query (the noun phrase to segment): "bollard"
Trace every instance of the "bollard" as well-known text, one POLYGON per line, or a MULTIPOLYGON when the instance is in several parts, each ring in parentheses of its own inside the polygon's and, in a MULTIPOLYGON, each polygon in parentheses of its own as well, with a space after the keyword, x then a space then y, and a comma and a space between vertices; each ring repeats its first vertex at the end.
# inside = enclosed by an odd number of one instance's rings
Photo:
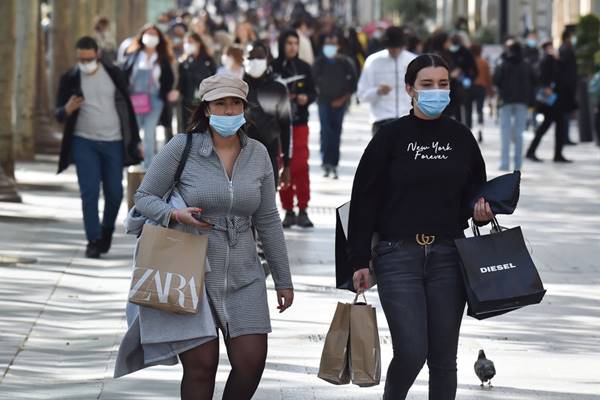
POLYGON ((145 170, 141 166, 137 165, 135 166, 130 166, 127 171, 127 195, 128 209, 132 208, 134 204, 134 195, 141 183, 145 174, 145 170))

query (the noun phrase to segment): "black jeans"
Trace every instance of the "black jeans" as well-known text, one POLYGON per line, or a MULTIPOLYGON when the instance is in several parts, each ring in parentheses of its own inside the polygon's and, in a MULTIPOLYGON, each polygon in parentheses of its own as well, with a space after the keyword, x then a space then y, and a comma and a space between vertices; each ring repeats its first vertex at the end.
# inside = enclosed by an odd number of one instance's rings
POLYGON ((563 150, 565 134, 566 124, 568 124, 568 120, 563 113, 555 108, 544 108, 542 110, 544 117, 542 124, 538 126, 535 132, 535 136, 527 151, 527 156, 535 156, 536 151, 543 137, 546 133, 553 123, 555 124, 554 158, 558 159, 563 157, 562 150, 563 150))
POLYGON ((377 244, 374 253, 374 271, 376 276, 380 300, 390 329, 393 347, 393 358, 389 366, 386 378, 384 400, 399 400, 404 399, 426 360, 429 368, 429 400, 455 400, 457 385, 457 365, 456 361, 459 333, 466 300, 462 278, 458 263, 458 253, 452 240, 441 240, 429 245, 422 246, 413 241, 408 240, 396 242, 381 241, 377 244))

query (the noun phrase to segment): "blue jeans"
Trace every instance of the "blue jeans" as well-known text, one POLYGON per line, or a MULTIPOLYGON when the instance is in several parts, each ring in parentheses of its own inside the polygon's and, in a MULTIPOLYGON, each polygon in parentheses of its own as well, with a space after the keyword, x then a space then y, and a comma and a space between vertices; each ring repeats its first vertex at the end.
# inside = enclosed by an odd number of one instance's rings
POLYGON ((426 360, 429 368, 429 400, 451 400, 455 398, 457 386, 457 365, 456 361, 459 332, 466 299, 457 251, 453 241, 438 240, 431 245, 421 246, 413 240, 395 242, 381 241, 375 246, 373 267, 376 276, 380 301, 388 323, 392 339, 393 349, 393 358, 389 366, 385 383, 384 400, 404 400, 426 360))
POLYGON ((151 162, 153 157, 156 153, 156 128, 159 122, 162 113, 164 102, 159 98, 157 94, 153 94, 151 97, 152 110, 148 114, 136 115, 138 125, 143 131, 144 156, 143 167, 147 170, 151 162))
POLYGON ((522 165, 523 153, 523 133, 526 127, 528 112, 526 104, 505 104, 500 109, 501 146, 501 161, 500 170, 510 170, 510 143, 514 142, 514 170, 520 170, 522 165))
POLYGON ((87 240, 91 241, 99 239, 101 235, 101 226, 99 220, 98 205, 101 182, 105 200, 102 223, 102 227, 108 230, 113 230, 123 196, 122 178, 124 153, 122 141, 97 141, 74 136, 72 146, 72 156, 75 163, 82 202, 84 224, 87 240))
POLYGON ((337 167, 340 157, 340 146, 343 120, 345 115, 346 107, 344 106, 337 108, 332 107, 328 102, 319 102, 318 104, 320 124, 321 128, 320 135, 322 164, 337 167))

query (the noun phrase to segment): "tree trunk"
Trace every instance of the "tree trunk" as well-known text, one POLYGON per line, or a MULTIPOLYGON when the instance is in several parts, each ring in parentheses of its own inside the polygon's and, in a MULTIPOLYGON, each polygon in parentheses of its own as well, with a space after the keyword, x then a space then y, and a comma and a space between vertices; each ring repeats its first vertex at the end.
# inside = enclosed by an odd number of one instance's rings
POLYGON ((16 158, 30 160, 34 158, 35 143, 34 138, 34 118, 35 100, 37 93, 36 80, 38 48, 37 31, 40 24, 40 7, 36 1, 17 1, 16 14, 17 19, 16 32, 16 50, 15 91, 16 122, 14 128, 14 153, 16 158))
MULTIPOLYGON (((35 98, 35 105, 33 115, 34 121, 35 143, 35 152, 43 154, 59 154, 62 134, 59 124, 55 120, 51 109, 50 92, 48 76, 49 73, 46 55, 46 47, 41 26, 38 23, 37 30, 37 53, 36 86, 38 89, 35 98)), ((52 96, 56 95, 53 92, 52 96)))
POLYGON ((57 93, 58 86, 61 75, 69 69, 75 62, 75 50, 74 48, 76 39, 71 28, 73 24, 71 12, 73 9, 77 9, 78 0, 52 0, 52 20, 50 30, 50 78, 51 108, 55 108, 55 97, 57 93))
POLYGON ((6 20, 0 27, 0 64, 0 93, 3 93, 0 97, 0 166, 9 178, 14 178, 14 172, 13 135, 12 124, 12 113, 13 109, 12 105, 14 92, 13 87, 15 52, 15 0, 9 0, 7 1, 0 1, 0 15, 4 16, 6 20))

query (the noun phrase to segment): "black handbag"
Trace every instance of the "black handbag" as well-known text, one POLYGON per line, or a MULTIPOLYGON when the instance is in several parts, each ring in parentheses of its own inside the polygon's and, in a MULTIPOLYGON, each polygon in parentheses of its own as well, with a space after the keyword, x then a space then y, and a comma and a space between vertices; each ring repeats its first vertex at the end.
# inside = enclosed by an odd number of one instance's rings
MULTIPOLYGON (((353 281, 354 271, 348 260, 348 254, 347 231, 349 214, 350 202, 347 202, 336 209, 336 222, 335 245, 336 289, 344 289, 355 292, 353 281)), ((376 284, 376 279, 370 267, 370 288, 376 284)), ((378 235, 374 233, 372 240, 372 246, 378 241, 378 235)))
POLYGON ((494 218, 492 234, 486 235, 480 235, 478 227, 472 224, 473 231, 475 236, 467 238, 456 239, 455 243, 460 257, 460 263, 464 281, 468 305, 467 315, 480 320, 507 313, 525 306, 540 303, 546 292, 539 275, 526 246, 522 232, 520 227, 508 229, 501 227, 494 218))
POLYGON ((514 171, 513 173, 505 174, 497 177, 481 185, 473 194, 469 204, 472 211, 476 202, 482 197, 490 204, 492 211, 495 215, 500 214, 512 214, 517 206, 520 194, 520 183, 521 175, 520 171, 514 171))

